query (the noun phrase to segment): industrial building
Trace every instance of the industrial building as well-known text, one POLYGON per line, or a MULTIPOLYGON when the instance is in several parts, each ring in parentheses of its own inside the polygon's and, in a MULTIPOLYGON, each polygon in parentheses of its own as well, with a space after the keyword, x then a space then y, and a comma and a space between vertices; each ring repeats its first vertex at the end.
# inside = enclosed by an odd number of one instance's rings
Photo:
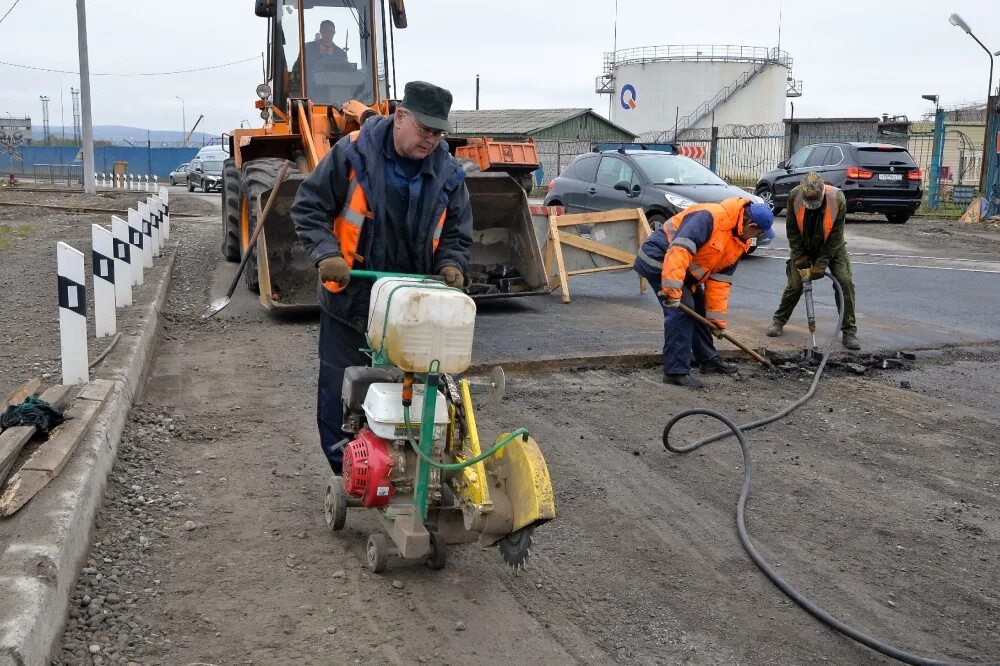
POLYGON ((802 83, 792 77, 792 60, 788 53, 778 48, 729 45, 667 45, 625 49, 604 53, 604 72, 595 80, 595 92, 610 95, 610 121, 640 135, 641 140, 652 141, 683 139, 685 130, 715 126, 736 125, 767 125, 781 123, 785 116, 785 97, 796 97, 802 94, 802 83))

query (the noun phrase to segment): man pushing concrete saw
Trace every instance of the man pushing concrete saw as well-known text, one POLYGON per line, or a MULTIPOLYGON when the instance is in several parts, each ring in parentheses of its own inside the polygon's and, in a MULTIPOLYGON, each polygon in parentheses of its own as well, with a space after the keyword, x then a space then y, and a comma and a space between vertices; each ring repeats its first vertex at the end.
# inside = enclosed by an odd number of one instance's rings
POLYGON ((371 283, 350 283, 351 269, 441 275, 450 287, 463 287, 472 240, 472 214, 464 173, 451 156, 441 135, 447 130, 452 96, 449 91, 426 82, 409 82, 394 116, 370 118, 359 130, 341 138, 313 172, 301 183, 291 213, 299 237, 309 250, 319 272, 319 301, 321 310, 317 417, 321 446, 335 474, 342 474, 342 451, 335 445, 348 438, 342 429, 342 385, 345 367, 367 364, 363 352, 371 283))

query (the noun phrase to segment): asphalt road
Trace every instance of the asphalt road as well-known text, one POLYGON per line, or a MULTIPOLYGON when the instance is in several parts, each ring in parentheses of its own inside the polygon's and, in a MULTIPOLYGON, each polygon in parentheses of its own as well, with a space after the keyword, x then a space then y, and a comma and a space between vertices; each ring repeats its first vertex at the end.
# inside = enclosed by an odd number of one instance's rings
MULTIPOLYGON (((943 249, 933 235, 902 227, 854 220, 848 223, 847 237, 856 289, 859 336, 866 351, 932 347, 962 343, 976 343, 1000 337, 1000 311, 988 304, 1000 302, 1000 261, 975 246, 943 249), (884 240, 887 225, 890 233, 898 232, 899 240, 884 240)), ((650 290, 640 296, 635 275, 629 272, 570 278, 571 303, 563 305, 558 295, 528 298, 481 307, 476 352, 497 361, 527 356, 545 358, 573 355, 610 354, 634 351, 656 352, 661 345, 662 316, 650 290), (516 332, 525 326, 537 332, 527 350, 516 332), (558 336, 544 333, 554 327, 559 329, 558 336)), ((787 241, 781 221, 775 226, 777 236, 769 246, 742 261, 736 273, 729 306, 731 332, 750 345, 780 351, 799 349, 808 342, 804 302, 800 304, 781 339, 763 337, 784 288, 787 241)), ((817 324, 821 341, 828 340, 837 320, 832 284, 827 279, 816 283, 817 324)))
MULTIPOLYGON (((857 218, 848 219, 847 237, 857 295, 857 321, 864 352, 971 344, 1000 338, 1000 310, 988 304, 1000 302, 1000 258, 975 244, 941 246, 934 234, 925 232, 926 225, 894 225, 857 218)), ((652 293, 639 294, 637 276, 630 271, 570 278, 571 303, 563 305, 559 290, 550 295, 480 303, 474 353, 477 364, 584 356, 658 353, 662 345, 662 316, 652 293)), ((795 352, 809 343, 804 305, 801 301, 782 339, 763 336, 785 285, 785 260, 789 254, 782 216, 778 218, 774 241, 740 263, 730 298, 730 327, 733 334, 747 344, 780 352, 795 352)), ((816 283, 818 339, 822 347, 830 339, 837 317, 831 282, 826 280, 816 283)), ((234 317, 245 309, 259 307, 254 297, 241 287, 225 316, 234 317)), ((213 293, 224 293, 236 266, 220 262, 215 269, 213 293)), ((720 350, 736 351, 729 343, 720 342, 720 350)), ((218 200, 218 194, 197 195, 201 198, 218 200)))

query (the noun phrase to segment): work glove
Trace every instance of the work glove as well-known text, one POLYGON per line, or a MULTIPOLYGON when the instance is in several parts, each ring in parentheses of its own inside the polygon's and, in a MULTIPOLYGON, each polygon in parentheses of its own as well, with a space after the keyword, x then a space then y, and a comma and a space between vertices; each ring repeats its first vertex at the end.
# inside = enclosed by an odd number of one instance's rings
POLYGON ((825 269, 814 265, 809 270, 809 276, 811 280, 817 280, 823 278, 825 274, 825 269))
POLYGON ((681 302, 681 298, 673 298, 668 296, 665 292, 661 291, 659 294, 661 302, 664 307, 671 308, 678 308, 681 302))
POLYGON ((464 277, 462 273, 458 268, 451 266, 447 266, 440 269, 439 274, 443 276, 447 285, 454 288, 462 288, 464 284, 464 277))
POLYGON ((708 319, 709 322, 713 324, 716 328, 711 329, 711 332, 717 339, 723 339, 727 324, 724 320, 708 319))
POLYGON ((350 267, 342 256, 330 256, 320 260, 317 266, 320 282, 335 282, 338 286, 342 288, 346 287, 349 282, 350 267))
POLYGON ((801 256, 794 259, 794 267, 797 269, 805 269, 810 266, 810 262, 809 257, 801 256))

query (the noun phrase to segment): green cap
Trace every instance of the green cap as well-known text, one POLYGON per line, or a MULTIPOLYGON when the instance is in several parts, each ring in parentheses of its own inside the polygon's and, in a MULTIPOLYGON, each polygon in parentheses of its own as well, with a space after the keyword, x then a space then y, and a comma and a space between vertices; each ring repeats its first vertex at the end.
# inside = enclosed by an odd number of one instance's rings
POLYGON ((824 193, 824 182, 821 176, 815 172, 809 172, 803 178, 799 186, 803 200, 803 204, 809 209, 817 209, 822 205, 824 193))
POLYGON ((445 131, 450 129, 448 118, 453 99, 452 94, 448 90, 423 81, 413 81, 406 84, 404 91, 404 96, 399 106, 411 112, 422 125, 429 128, 445 131))

